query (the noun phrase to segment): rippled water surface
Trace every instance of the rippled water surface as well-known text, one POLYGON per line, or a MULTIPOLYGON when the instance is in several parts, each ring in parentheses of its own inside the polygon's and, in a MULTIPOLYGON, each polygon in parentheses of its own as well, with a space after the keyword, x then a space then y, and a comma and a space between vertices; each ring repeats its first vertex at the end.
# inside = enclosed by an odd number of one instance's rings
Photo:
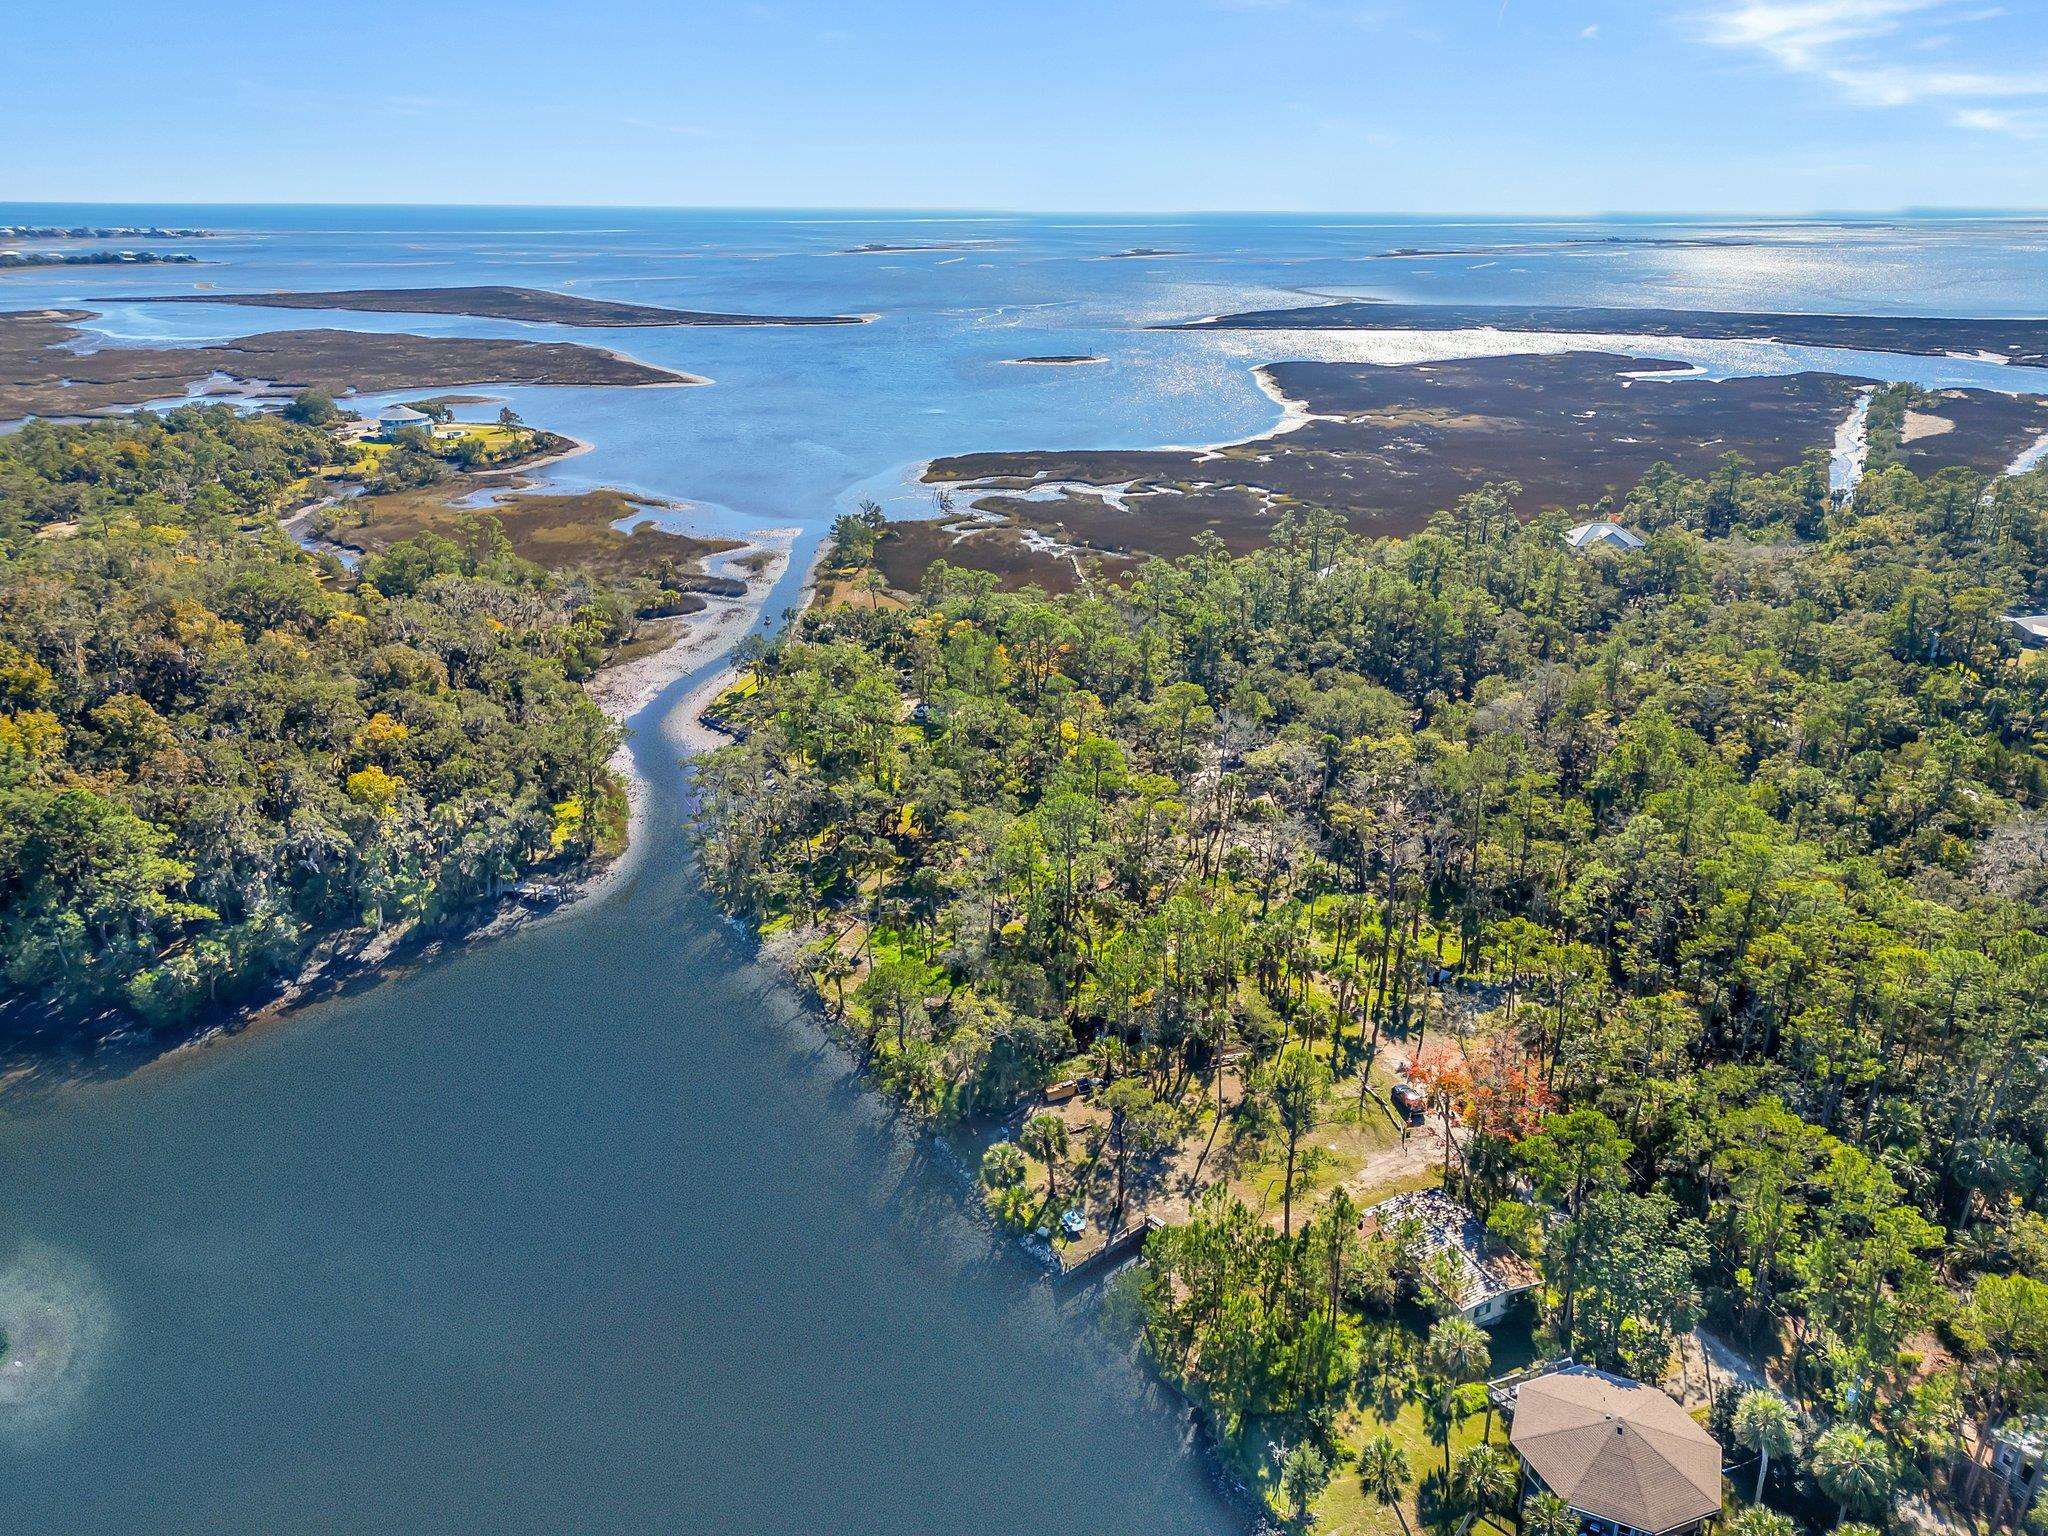
MULTIPOLYGON (((61 1532, 1200 1532, 1233 1528, 1185 1447, 1184 1418, 1092 1328, 1093 1297, 1054 1292, 963 1216, 955 1180, 908 1144, 695 891, 676 819, 683 778, 655 708, 638 739, 653 811, 631 872, 604 895, 545 924, 224 1044, 114 1081, 0 1102, 0 1530, 61 1532)), ((565 485, 616 484, 687 503, 691 527, 822 526, 862 494, 910 507, 919 460, 963 449, 1206 442, 1264 431, 1279 415, 1248 370, 1290 357, 1398 358, 1565 344, 1556 338, 1173 334, 1146 325, 1327 295, 1975 314, 2039 312, 2048 289, 2048 239, 2037 225, 1768 226, 1413 224, 1352 219, 1143 220, 496 210, 0 209, 0 222, 202 223, 232 231, 200 248, 214 266, 0 274, 6 308, 146 292, 506 283, 702 309, 878 314, 871 326, 801 330, 574 330, 455 319, 94 303, 103 337, 164 344, 309 325, 585 340, 714 379, 709 389, 503 391, 528 418, 596 444, 555 473, 565 485), (1037 353, 1103 356, 1099 368, 1014 368, 1008 360, 1037 353), (1374 253, 1452 246, 1469 254, 1386 259, 1374 253), (835 255, 867 242, 949 248, 835 255), (1112 260, 1133 246, 1182 254, 1112 260)), ((1811 365, 1942 383, 2027 383, 1989 364, 1673 341, 1642 347, 1722 374, 1811 365)))

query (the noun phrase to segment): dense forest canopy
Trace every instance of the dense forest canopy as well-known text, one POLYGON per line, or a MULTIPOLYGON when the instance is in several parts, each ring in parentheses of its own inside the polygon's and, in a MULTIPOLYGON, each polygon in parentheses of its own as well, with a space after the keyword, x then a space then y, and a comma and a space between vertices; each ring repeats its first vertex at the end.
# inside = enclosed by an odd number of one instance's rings
MULTIPOLYGON (((1109 1083, 1101 1149, 1120 1207, 1150 1148, 1214 1141, 1225 1117, 1284 1150, 1283 1208, 1257 1219, 1220 1186, 1149 1246, 1147 1325, 1156 1359, 1206 1402, 1227 1446, 1290 1445, 1287 1500, 1352 1458, 1369 1488, 1385 1448, 1345 1445, 1339 1420, 1401 1371, 1444 1413, 1485 1364, 1462 1336, 1403 1341, 1372 1324, 1398 1266, 1339 1194, 1309 1212, 1295 1207, 1297 1151, 1351 1093, 1364 1109, 1385 1042, 1427 1033, 1458 1045, 1425 1080, 1434 1113, 1459 1129, 1448 1179, 1498 1243, 1539 1267, 1545 1344, 1655 1381, 1701 1316, 1762 1362, 1812 1434, 1812 1497, 1869 1515, 1945 1468, 1965 1417, 1987 1427, 2048 1402, 2048 1024, 2038 1003, 2048 983, 2048 674, 2000 615, 2048 608, 2048 478, 1876 470, 1842 503, 1819 457, 1783 473, 1652 474, 1611 513, 1649 536, 1640 552, 1571 553, 1561 512, 1520 524, 1497 489, 1470 495, 1413 538, 1365 543, 1316 510, 1283 519, 1265 552, 1152 563, 1125 583, 1052 598, 940 565, 907 605, 858 599, 808 616, 723 707, 742 737, 703 765, 701 831, 712 885, 809 971, 891 1086, 934 1116, 1005 1108, 1078 1067, 1109 1083), (1243 1055, 1246 1090, 1225 1112, 1224 1063, 1243 1055)), ((1066 1147, 1031 1119, 1021 1140, 1052 1196, 1066 1147)), ((1035 1205, 1014 1147, 984 1171, 1035 1205)), ((849 521, 840 555, 857 564, 872 539, 849 521)))
POLYGON ((0 1005, 157 1022, 182 1020, 292 971, 318 941, 431 918, 496 891, 523 869, 588 855, 621 836, 621 792, 605 765, 616 737, 579 686, 623 628, 615 600, 512 558, 490 517, 466 521, 460 539, 424 538, 394 548, 354 572, 300 550, 278 527, 278 512, 311 498, 311 476, 340 452, 328 434, 311 425, 212 406, 82 425, 31 424, 0 441, 0 1005))

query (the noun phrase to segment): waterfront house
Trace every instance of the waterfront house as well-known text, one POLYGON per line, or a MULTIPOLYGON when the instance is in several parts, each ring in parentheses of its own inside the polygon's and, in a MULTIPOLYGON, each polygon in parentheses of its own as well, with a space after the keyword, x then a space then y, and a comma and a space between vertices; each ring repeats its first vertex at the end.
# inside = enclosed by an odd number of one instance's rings
POLYGON ((1441 1191, 1433 1189, 1397 1195, 1365 1212, 1364 1229, 1390 1235, 1411 1232, 1420 1244, 1424 1267, 1420 1282, 1436 1301, 1478 1325, 1490 1326, 1502 1320, 1520 1298, 1534 1288, 1538 1278, 1532 1266, 1516 1255, 1492 1248, 1477 1217, 1441 1191), (1455 1292, 1442 1294, 1442 1280, 1455 1275, 1455 1292), (1439 1255, 1448 1255, 1449 1264, 1431 1262, 1439 1255))
POLYGON ((1582 1536, 1696 1536, 1719 1514, 1723 1502, 1721 1445, 1675 1401, 1656 1387, 1581 1365, 1568 1364, 1511 1381, 1491 1395, 1510 1418, 1510 1443, 1523 1465, 1524 1496, 1545 1490, 1562 1500, 1577 1518, 1582 1536))
POLYGON ((1568 547, 1575 552, 1583 553, 1596 548, 1605 547, 1627 552, 1643 548, 1646 542, 1643 536, 1631 529, 1610 519, 1600 519, 1573 526, 1563 536, 1568 547))
POLYGON ((416 427, 430 432, 432 428, 432 418, 422 412, 403 405, 392 405, 379 412, 377 419, 377 436, 383 440, 389 441, 394 439, 400 431, 416 427))

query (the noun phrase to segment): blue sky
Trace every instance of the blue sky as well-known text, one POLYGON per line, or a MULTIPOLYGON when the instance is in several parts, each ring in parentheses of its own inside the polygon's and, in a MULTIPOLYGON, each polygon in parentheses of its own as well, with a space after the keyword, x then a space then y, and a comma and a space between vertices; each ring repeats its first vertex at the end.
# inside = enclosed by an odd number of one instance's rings
POLYGON ((387 202, 1481 212, 1777 211, 1924 206, 2048 207, 2048 0, 938 0, 768 0, 747 4, 630 0, 281 4, 274 0, 8 0, 0 9, 0 200, 387 202))

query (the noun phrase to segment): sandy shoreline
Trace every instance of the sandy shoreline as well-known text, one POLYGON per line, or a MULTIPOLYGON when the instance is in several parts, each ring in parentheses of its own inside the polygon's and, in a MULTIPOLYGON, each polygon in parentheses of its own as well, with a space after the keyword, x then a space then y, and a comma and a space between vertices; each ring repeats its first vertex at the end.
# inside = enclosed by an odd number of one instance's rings
MULTIPOLYGON (((667 721, 675 742, 690 756, 712 751, 727 743, 729 738, 703 723, 703 713, 731 684, 738 668, 729 664, 704 680, 679 702, 667 721)), ((820 543, 806 567, 794 611, 799 615, 810 607, 817 597, 825 547, 820 543)), ((747 598, 734 600, 735 609, 749 609, 750 617, 786 569, 790 546, 783 545, 781 560, 762 575, 766 585, 757 598, 751 587, 747 598)), ((669 668, 669 680, 685 675, 711 647, 706 641, 687 664, 669 668)), ((774 530, 775 535, 795 535, 798 530, 774 530)))
POLYGON ((798 529, 781 528, 753 531, 742 546, 707 559, 707 573, 744 579, 747 592, 736 599, 707 595, 705 609, 664 623, 671 627, 675 637, 664 647, 602 669, 586 687, 606 716, 623 725, 653 701, 666 688, 736 642, 753 621, 786 568, 798 529))
POLYGON ((1269 428, 1234 439, 1194 445, 1167 445, 1156 451, 1181 452, 1210 455, 1229 449, 1254 446, 1273 438, 1292 433, 1315 421, 1333 419, 1313 412, 1308 403, 1285 394, 1271 371, 1273 364, 1261 362, 1251 369, 1254 381, 1259 390, 1281 408, 1281 420, 1269 428))
MULTIPOLYGON (((799 529, 780 528, 754 531, 743 546, 707 560, 708 572, 743 577, 747 591, 738 598, 708 597, 706 608, 670 621, 674 637, 666 646, 601 670, 585 687, 606 717, 623 728, 679 680, 730 650, 751 627, 785 570, 799 529), (750 573, 741 562, 758 561, 750 573)), ((574 904, 598 893, 632 863, 645 837, 648 791, 634 758, 634 745, 630 729, 609 763, 625 782, 629 808, 627 854, 577 891, 574 904)), ((725 687, 733 669, 727 666, 698 686, 669 718, 678 741, 690 755, 712 748, 720 739, 701 724, 700 714, 725 687)))

